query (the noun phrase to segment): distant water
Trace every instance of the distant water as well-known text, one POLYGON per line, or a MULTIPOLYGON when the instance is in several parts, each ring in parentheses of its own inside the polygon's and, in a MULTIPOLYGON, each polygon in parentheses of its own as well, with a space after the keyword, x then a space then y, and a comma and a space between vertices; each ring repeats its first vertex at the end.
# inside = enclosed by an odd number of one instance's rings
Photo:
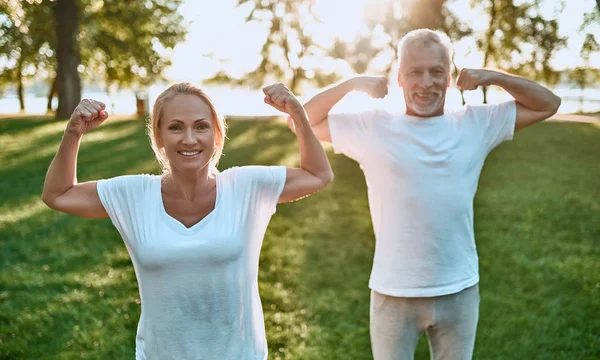
MULTIPOLYGON (((227 115, 240 116, 264 116, 280 114, 278 112, 263 102, 263 95, 260 91, 244 89, 235 89, 224 87, 205 87, 220 112, 227 115)), ((364 94, 352 93, 345 97, 332 111, 337 112, 349 112, 367 110, 376 107, 383 107, 393 110, 401 110, 404 106, 402 91, 396 87, 391 87, 389 95, 383 100, 371 99, 364 94)), ((554 89, 555 93, 563 98, 559 113, 571 113, 579 111, 581 107, 580 96, 583 95, 583 111, 588 112, 600 111, 600 89, 586 89, 583 93, 578 89, 559 89, 554 89)), ((95 92, 83 91, 82 98, 92 98, 106 103, 109 110, 112 114, 134 114, 136 110, 135 95, 131 90, 118 91, 112 98, 105 92, 95 92)), ((37 97, 32 94, 27 94, 25 101, 27 114, 45 114, 47 101, 45 97, 37 97)), ((0 113, 19 113, 19 102, 14 94, 6 94, 0 100, 0 113)), ((446 108, 453 108, 461 106, 460 92, 455 88, 450 88, 447 95, 446 108)), ((488 103, 494 103, 509 100, 511 96, 505 92, 495 89, 491 89, 488 93, 488 103)), ((465 100, 470 104, 481 104, 483 96, 480 90, 465 92, 465 100)), ((148 91, 148 97, 150 110, 156 98, 167 86, 151 86, 148 91)), ((316 91, 299 98, 303 101, 316 93, 316 91)), ((54 109, 57 101, 55 98, 54 103, 54 109)))

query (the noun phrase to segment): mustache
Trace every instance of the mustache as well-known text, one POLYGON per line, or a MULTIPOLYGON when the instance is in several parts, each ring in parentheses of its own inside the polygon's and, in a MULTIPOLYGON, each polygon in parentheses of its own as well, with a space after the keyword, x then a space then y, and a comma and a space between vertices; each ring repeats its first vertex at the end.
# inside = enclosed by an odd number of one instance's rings
POLYGON ((413 90, 415 91, 410 91, 411 94, 428 94, 439 95, 443 92, 437 90, 435 91, 423 91, 413 90))

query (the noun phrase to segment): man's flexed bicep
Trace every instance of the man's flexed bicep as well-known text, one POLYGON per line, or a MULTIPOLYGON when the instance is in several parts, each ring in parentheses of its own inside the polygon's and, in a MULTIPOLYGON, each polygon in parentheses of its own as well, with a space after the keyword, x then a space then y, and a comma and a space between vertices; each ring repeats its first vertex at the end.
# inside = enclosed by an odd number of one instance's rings
MULTIPOLYGON (((311 126, 313 132, 318 140, 331 143, 335 153, 343 154, 359 162, 372 146, 375 139, 375 134, 374 123, 382 120, 389 113, 378 110, 373 110, 357 113, 343 113, 330 115, 317 124, 311 126)), ((291 130, 295 132, 292 122, 288 118, 288 125, 291 130)))
POLYGON ((331 109, 346 95, 352 91, 357 91, 367 93, 370 97, 377 98, 382 98, 386 96, 388 92, 387 80, 385 77, 359 76, 347 80, 324 90, 309 100, 304 106, 306 112, 312 127, 326 120, 331 109))
POLYGON ((328 118, 325 119, 318 124, 314 126, 312 126, 313 131, 318 139, 321 141, 327 142, 331 143, 332 141, 328 118))

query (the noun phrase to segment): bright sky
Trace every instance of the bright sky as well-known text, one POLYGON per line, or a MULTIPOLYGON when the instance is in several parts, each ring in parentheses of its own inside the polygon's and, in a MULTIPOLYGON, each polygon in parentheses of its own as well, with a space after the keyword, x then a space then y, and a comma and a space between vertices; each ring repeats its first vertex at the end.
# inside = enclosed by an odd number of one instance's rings
MULTIPOLYGON (((233 75, 241 75, 246 72, 253 70, 260 61, 259 52, 267 33, 263 25, 255 23, 245 23, 244 19, 249 10, 247 7, 235 8, 236 0, 186 0, 179 10, 190 24, 186 41, 178 45, 171 53, 172 67, 167 70, 167 76, 172 80, 200 81, 211 76, 224 66, 233 75), (225 59, 226 63, 220 63, 218 59, 225 59)), ((352 40, 356 34, 364 28, 363 17, 365 0, 317 0, 317 11, 324 24, 315 30, 315 41, 327 46, 333 41, 334 35, 346 40, 352 40), (330 9, 343 9, 343 15, 330 9)), ((582 64, 579 53, 584 37, 578 33, 578 27, 582 22, 584 13, 592 10, 596 5, 594 0, 574 0, 558 13, 559 29, 560 34, 568 37, 568 48, 557 53, 553 60, 553 66, 558 69, 574 67, 582 64)), ((465 39, 455 44, 456 62, 459 67, 482 67, 482 56, 476 51, 474 39, 465 39)), ((486 18, 469 6, 469 0, 448 0, 455 14, 459 14, 477 33, 486 29, 486 18)), ((334 67, 350 76, 351 70, 330 61, 322 61, 321 67, 329 68, 334 67)), ((552 0, 546 0, 547 6, 541 7, 548 12, 543 16, 552 17, 556 9, 552 0)), ((592 59, 592 63, 600 68, 600 53, 592 59)), ((600 40, 600 25, 591 30, 600 40)))

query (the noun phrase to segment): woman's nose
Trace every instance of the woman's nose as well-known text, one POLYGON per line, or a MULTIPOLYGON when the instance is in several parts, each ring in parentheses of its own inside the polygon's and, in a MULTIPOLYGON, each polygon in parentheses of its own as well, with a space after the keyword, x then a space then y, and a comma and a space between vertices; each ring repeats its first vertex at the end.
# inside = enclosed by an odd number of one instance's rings
POLYGON ((184 134, 183 143, 187 145, 190 144, 195 144, 197 141, 196 137, 194 135, 194 131, 193 133, 192 129, 187 129, 184 134))

